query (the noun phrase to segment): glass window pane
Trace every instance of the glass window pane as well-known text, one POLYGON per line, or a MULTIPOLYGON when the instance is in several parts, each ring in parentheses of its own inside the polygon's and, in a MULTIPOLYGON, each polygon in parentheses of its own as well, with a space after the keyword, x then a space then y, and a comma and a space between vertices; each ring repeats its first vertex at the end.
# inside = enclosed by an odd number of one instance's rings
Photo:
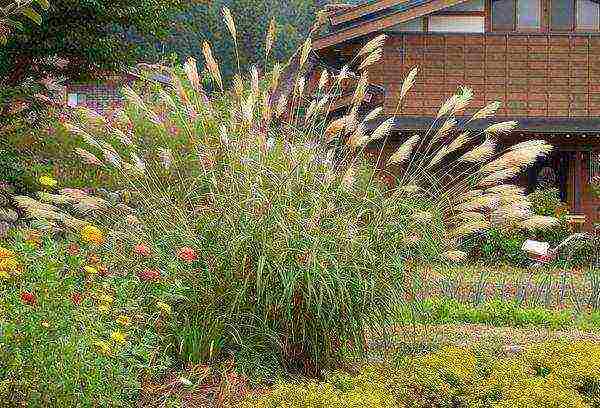
POLYGON ((554 30, 564 31, 568 31, 572 30, 573 26, 574 14, 574 7, 573 0, 551 0, 551 29, 554 30))
POLYGON ((598 31, 600 24, 600 4, 590 0, 577 0, 577 29, 582 30, 589 30, 598 31))
POLYGON ((492 4, 492 30, 497 31, 510 31, 514 30, 514 0, 494 0, 492 4))
POLYGON ((518 19, 518 29, 540 29, 541 11, 541 7, 540 0, 518 0, 518 7, 517 11, 518 19))

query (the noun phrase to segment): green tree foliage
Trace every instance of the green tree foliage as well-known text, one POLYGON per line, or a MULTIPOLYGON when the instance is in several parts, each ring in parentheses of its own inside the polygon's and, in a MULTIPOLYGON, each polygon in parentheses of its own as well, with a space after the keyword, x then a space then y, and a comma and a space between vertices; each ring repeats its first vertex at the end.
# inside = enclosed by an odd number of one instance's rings
POLYGON ((38 6, 45 10, 49 9, 49 4, 48 0, 16 0, 5 4, 0 5, 0 43, 5 44, 9 35, 14 28, 21 29, 23 28, 23 24, 18 18, 22 16, 40 25, 43 19, 34 6, 38 6))
POLYGON ((69 78, 80 78, 107 70, 113 70, 135 62, 139 56, 139 50, 136 44, 129 42, 124 34, 126 30, 134 29, 145 35, 159 38, 167 34, 169 26, 174 17, 190 1, 180 0, 57 0, 52 2, 41 24, 23 23, 21 32, 12 35, 5 46, 0 51, 0 77, 5 85, 14 86, 29 78, 40 78, 48 76, 65 76, 69 78), (61 64, 49 63, 48 59, 58 57, 65 61, 61 64))
POLYGON ((235 18, 238 40, 240 64, 243 70, 247 70, 251 64, 264 64, 265 38, 271 19, 275 19, 277 26, 277 34, 272 53, 276 60, 283 60, 291 54, 306 37, 315 21, 318 10, 329 2, 316 0, 216 0, 194 7, 179 17, 169 37, 151 47, 145 48, 146 56, 149 59, 175 54, 182 60, 190 56, 202 61, 202 42, 209 41, 212 45, 216 56, 219 60, 222 72, 226 78, 237 70, 237 59, 230 35, 223 21, 222 11, 223 7, 228 7, 235 18))

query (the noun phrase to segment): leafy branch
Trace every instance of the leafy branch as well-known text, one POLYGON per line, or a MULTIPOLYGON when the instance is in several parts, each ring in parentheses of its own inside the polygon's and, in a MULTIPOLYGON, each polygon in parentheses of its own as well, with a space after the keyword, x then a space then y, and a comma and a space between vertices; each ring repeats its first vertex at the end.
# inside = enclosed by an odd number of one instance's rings
POLYGON ((15 0, 4 7, 0 7, 0 41, 3 45, 7 42, 8 36, 11 32, 11 28, 22 30, 24 25, 15 18, 18 16, 23 16, 37 24, 40 25, 42 21, 42 17, 34 7, 36 5, 47 11, 50 5, 48 0, 15 0))

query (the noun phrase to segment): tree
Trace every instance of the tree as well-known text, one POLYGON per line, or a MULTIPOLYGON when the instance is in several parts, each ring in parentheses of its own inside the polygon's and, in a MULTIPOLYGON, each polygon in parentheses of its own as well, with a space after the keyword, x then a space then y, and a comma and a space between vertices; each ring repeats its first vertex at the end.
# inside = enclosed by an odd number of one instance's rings
POLYGON ((37 5, 46 11, 49 7, 49 3, 48 0, 16 0, 4 6, 0 6, 0 43, 5 44, 13 28, 22 29, 24 24, 17 18, 21 15, 38 24, 41 24, 42 18, 34 6, 37 5))
POLYGON ((11 35, 5 47, 0 50, 0 80, 4 86, 16 86, 22 83, 25 79, 63 76, 70 79, 77 79, 119 69, 134 63, 140 54, 139 46, 128 41, 125 33, 129 30, 134 30, 144 35, 160 38, 168 33, 168 29, 175 15, 183 10, 190 1, 178 0, 55 0, 51 4, 40 25, 28 23, 22 24, 22 31, 11 35), (63 60, 62 64, 52 63, 52 59, 57 57, 63 60))
POLYGON ((227 78, 237 71, 237 59, 231 37, 223 22, 222 8, 226 6, 230 9, 236 23, 240 65, 246 72, 251 64, 263 64, 265 59, 265 37, 272 18, 276 20, 277 26, 277 36, 270 58, 282 61, 288 58, 306 37, 315 21, 318 10, 329 2, 322 0, 214 0, 196 6, 179 16, 169 36, 161 41, 144 48, 147 59, 157 59, 174 53, 182 60, 191 56, 202 62, 202 44, 204 40, 211 43, 223 74, 227 78))

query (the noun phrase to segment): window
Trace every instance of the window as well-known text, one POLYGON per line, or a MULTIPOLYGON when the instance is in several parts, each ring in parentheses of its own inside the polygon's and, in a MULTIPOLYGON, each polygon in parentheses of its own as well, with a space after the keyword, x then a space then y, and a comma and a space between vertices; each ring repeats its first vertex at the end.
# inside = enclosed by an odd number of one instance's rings
POLYGON ((575 11, 574 6, 574 0, 551 0, 551 8, 550 25, 550 29, 554 31, 569 31, 573 30, 574 22, 575 11))
POLYGON ((590 0, 577 0, 577 18, 576 29, 583 31, 598 31, 600 28, 600 4, 594 1, 590 0))
POLYGON ((600 5, 597 0, 551 0, 550 31, 571 31, 575 30, 582 31, 596 31, 600 30, 600 5))
POLYGON ((492 21, 492 31, 539 31, 541 28, 541 19, 542 11, 541 0, 494 0, 492 3, 491 17, 492 21))
POLYGON ((483 33, 485 30, 485 20, 483 16, 430 16, 428 26, 430 32, 459 32, 466 33, 483 33))
POLYGON ((527 1, 519 0, 518 2, 517 15, 517 25, 519 29, 524 30, 539 30, 541 26, 541 4, 539 0, 531 0, 527 1))
POLYGON ((515 27, 514 20, 514 12, 515 0, 495 0, 492 4, 492 31, 513 31, 515 27))
POLYGON ((67 97, 67 105, 70 107, 76 107, 78 104, 78 95, 75 93, 69 93, 67 97))

